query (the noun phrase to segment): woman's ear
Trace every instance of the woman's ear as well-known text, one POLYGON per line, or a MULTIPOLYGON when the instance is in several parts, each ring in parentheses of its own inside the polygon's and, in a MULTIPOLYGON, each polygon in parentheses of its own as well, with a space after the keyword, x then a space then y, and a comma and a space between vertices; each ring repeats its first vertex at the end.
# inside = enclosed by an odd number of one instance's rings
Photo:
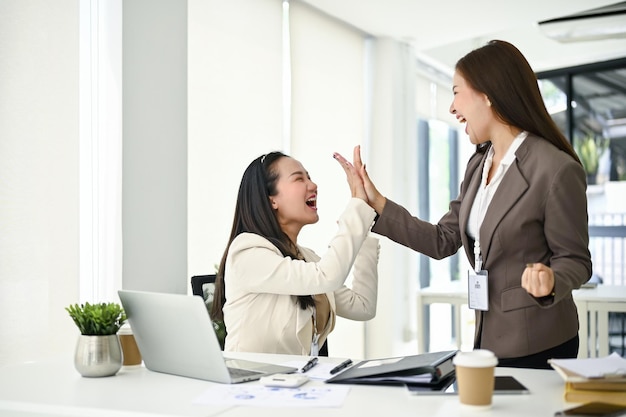
POLYGON ((276 210, 278 207, 278 205, 275 200, 276 199, 270 198, 270 203, 272 207, 272 209, 276 210))

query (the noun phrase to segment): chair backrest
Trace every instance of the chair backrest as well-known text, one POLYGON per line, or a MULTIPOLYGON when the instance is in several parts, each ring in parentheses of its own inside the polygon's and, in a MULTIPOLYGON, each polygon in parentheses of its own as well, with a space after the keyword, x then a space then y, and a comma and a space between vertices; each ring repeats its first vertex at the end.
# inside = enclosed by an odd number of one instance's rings
MULTIPOLYGON (((206 306, 208 311, 210 312, 212 303, 214 298, 216 275, 214 274, 210 274, 208 275, 197 275, 191 277, 191 286, 193 295, 202 297, 206 306)), ((214 328, 216 332, 222 351, 224 346, 226 334, 226 330, 222 321, 213 321, 214 328)))
POLYGON ((214 292, 216 277, 215 273, 210 275, 197 275, 191 277, 192 294, 205 297, 205 302, 207 301, 206 299, 205 292, 210 292, 211 298, 214 292))

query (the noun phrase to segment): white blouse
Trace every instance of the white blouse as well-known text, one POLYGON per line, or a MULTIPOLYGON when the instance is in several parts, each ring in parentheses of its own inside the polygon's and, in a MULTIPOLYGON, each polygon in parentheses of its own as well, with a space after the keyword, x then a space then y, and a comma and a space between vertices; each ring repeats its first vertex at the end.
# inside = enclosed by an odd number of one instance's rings
POLYGON ((506 172, 510 166, 516 159, 515 153, 529 133, 523 130, 513 141, 502 160, 489 184, 487 184, 487 177, 493 163, 494 150, 492 145, 490 148, 483 167, 481 182, 475 199, 472 206, 467 226, 467 234, 476 241, 479 241, 479 231, 485 216, 487 210, 506 172))

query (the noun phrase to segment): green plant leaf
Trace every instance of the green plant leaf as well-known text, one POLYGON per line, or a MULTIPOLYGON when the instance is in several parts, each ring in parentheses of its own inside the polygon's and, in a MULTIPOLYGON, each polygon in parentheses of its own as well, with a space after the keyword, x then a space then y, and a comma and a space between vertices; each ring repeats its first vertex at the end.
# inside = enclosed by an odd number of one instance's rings
POLYGON ((127 317, 122 307, 116 303, 102 303, 92 304, 88 303, 82 304, 74 304, 65 308, 79 329, 82 335, 107 335, 116 334, 127 319, 127 317))

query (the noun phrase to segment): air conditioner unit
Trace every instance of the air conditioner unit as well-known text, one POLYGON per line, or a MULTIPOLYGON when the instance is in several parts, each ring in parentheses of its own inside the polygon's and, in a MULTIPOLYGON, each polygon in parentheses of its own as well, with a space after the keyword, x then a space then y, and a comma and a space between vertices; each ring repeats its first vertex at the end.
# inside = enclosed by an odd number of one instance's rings
POLYGON ((562 17, 539 22, 539 27, 545 36, 563 43, 618 38, 626 38, 626 2, 621 2, 612 5, 594 9, 562 17))

